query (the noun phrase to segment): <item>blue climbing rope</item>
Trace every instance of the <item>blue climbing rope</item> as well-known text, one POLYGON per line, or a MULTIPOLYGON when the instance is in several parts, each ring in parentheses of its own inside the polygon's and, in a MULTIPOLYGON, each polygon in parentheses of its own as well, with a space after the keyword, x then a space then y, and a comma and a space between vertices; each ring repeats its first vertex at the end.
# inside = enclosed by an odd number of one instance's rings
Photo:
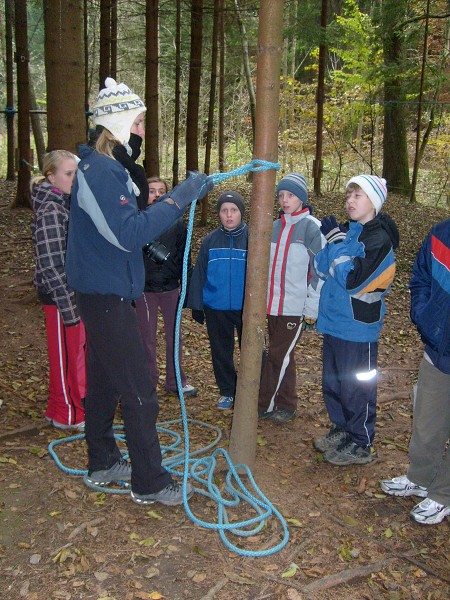
MULTIPOLYGON (((169 446, 162 445, 163 464, 168 471, 183 478, 183 500, 186 513, 193 522, 204 528, 218 531, 223 543, 232 551, 244 556, 261 557, 276 553, 288 543, 289 533, 285 520, 281 514, 259 489, 248 466, 243 464, 234 465, 224 448, 216 448, 210 456, 197 457, 216 447, 222 437, 220 428, 187 418, 179 361, 179 344, 182 310, 186 294, 188 258, 191 242, 197 199, 191 203, 188 222, 186 245, 183 260, 182 283, 175 324, 175 345, 174 349, 175 371, 181 410, 181 419, 160 423, 157 427, 158 433, 164 433, 175 439, 169 446), (282 540, 277 544, 264 550, 247 550, 238 546, 229 539, 230 534, 244 538, 256 535, 265 527, 265 523, 272 515, 280 522, 282 530, 282 540), (199 519, 190 509, 186 493, 186 485, 189 477, 198 484, 194 491, 217 502, 217 522, 210 522, 199 519), (210 444, 193 452, 190 449, 189 424, 200 425, 216 432, 216 437, 210 444), (255 515, 241 522, 230 522, 229 510, 237 507, 242 502, 246 502, 255 515), (222 492, 216 482, 215 475, 218 460, 225 460, 228 468, 222 492), (167 427, 180 423, 183 429, 184 448, 182 448, 182 437, 167 427), (239 473, 243 472, 247 478, 245 485, 239 473)), ((227 173, 220 173, 208 176, 216 184, 236 176, 243 175, 251 171, 256 172, 271 169, 279 170, 280 164, 256 159, 247 164, 227 173)), ((53 441, 49 446, 49 452, 59 468, 66 472, 76 475, 85 475, 86 471, 68 468, 61 463, 54 449, 58 444, 83 439, 84 433, 53 441)), ((112 493, 126 494, 130 491, 124 487, 114 489, 91 485, 89 486, 98 491, 112 493)), ((125 444, 124 434, 114 433, 115 437, 125 444)), ((114 430, 121 430, 123 426, 115 426, 114 430)))

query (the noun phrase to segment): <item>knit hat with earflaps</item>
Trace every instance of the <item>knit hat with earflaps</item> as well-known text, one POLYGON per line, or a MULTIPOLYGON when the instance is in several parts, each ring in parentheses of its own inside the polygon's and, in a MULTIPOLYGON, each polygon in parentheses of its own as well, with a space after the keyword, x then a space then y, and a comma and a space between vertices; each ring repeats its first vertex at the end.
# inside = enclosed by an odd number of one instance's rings
POLYGON ((146 111, 146 107, 140 97, 134 93, 123 83, 117 84, 115 80, 108 77, 105 81, 105 88, 100 91, 93 108, 94 124, 103 126, 109 131, 119 140, 121 144, 127 144, 129 140, 131 127, 137 116, 146 111))

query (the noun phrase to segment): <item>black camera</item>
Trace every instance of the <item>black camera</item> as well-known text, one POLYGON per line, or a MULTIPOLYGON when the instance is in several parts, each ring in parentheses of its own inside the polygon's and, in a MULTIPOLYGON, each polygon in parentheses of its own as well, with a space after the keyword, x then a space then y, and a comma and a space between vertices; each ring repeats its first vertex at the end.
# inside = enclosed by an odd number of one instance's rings
POLYGON ((159 265, 164 263, 170 256, 170 252, 164 244, 158 241, 154 241, 144 246, 143 250, 146 255, 154 262, 159 265))

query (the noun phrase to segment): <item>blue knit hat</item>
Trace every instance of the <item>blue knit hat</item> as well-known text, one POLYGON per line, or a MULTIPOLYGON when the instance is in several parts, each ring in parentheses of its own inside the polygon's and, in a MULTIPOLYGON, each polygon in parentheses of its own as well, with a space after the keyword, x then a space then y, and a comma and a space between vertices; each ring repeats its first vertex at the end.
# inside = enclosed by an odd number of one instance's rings
POLYGON ((276 188, 276 193, 277 197, 281 190, 289 191, 298 197, 302 202, 302 203, 306 203, 308 199, 308 193, 306 180, 304 176, 300 174, 296 173, 291 173, 282 178, 278 184, 276 188))

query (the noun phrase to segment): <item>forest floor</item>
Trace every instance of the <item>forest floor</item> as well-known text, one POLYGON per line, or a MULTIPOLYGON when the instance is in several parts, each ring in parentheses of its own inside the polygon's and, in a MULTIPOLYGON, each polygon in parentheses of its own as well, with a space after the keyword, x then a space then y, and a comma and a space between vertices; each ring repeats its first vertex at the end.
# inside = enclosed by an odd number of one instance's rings
MULTIPOLYGON (((159 505, 143 508, 132 503, 127 495, 101 494, 85 487, 80 477, 63 473, 49 454, 48 443, 66 436, 44 422, 48 374, 43 313, 32 286, 33 256, 30 235, 31 210, 9 210, 15 186, 0 181, 0 324, 1 328, 0 371, 0 600, 190 599, 194 600, 399 599, 443 600, 450 597, 449 520, 437 526, 422 526, 411 521, 408 512, 418 500, 387 497, 379 490, 379 479, 406 473, 412 411, 410 395, 422 353, 422 344, 409 319, 408 282, 415 253, 433 223, 448 217, 448 212, 418 205, 411 207, 404 198, 391 196, 385 207, 398 224, 401 235, 396 278, 388 300, 387 314, 380 342, 378 419, 375 446, 379 458, 367 466, 332 467, 312 448, 312 439, 327 429, 327 417, 321 397, 321 337, 315 333, 304 334, 296 350, 299 402, 297 419, 282 426, 264 420, 258 426, 258 447, 254 475, 257 485, 285 517, 291 534, 288 544, 278 553, 261 558, 247 558, 229 550, 216 532, 194 525, 182 507, 172 508, 159 505)), ((192 321, 187 310, 183 316, 184 368, 200 394, 187 402, 187 416, 222 428, 222 447, 227 447, 234 413, 216 411, 217 390, 214 383, 205 328, 192 321)), ((280 523, 271 517, 260 534, 232 541, 244 549, 261 550, 276 545, 283 538, 280 523)), ((74 468, 85 469, 86 455, 84 440, 57 447, 61 461, 74 468)), ((313 202, 317 217, 333 212, 343 219, 343 194, 329 194, 313 202)), ((215 504, 197 493, 188 505, 200 520, 215 521, 215 504)), ((161 421, 176 419, 180 416, 178 399, 159 390, 161 421)), ((208 430, 193 426, 191 444, 196 449, 211 441, 208 430)), ((194 228, 193 257, 205 233, 216 226, 216 218, 211 210, 209 228, 194 228)), ((248 200, 249 184, 234 185, 248 200)), ((242 519, 241 510, 231 510, 231 519, 242 519)), ((162 333, 159 354, 163 363, 162 333)))

